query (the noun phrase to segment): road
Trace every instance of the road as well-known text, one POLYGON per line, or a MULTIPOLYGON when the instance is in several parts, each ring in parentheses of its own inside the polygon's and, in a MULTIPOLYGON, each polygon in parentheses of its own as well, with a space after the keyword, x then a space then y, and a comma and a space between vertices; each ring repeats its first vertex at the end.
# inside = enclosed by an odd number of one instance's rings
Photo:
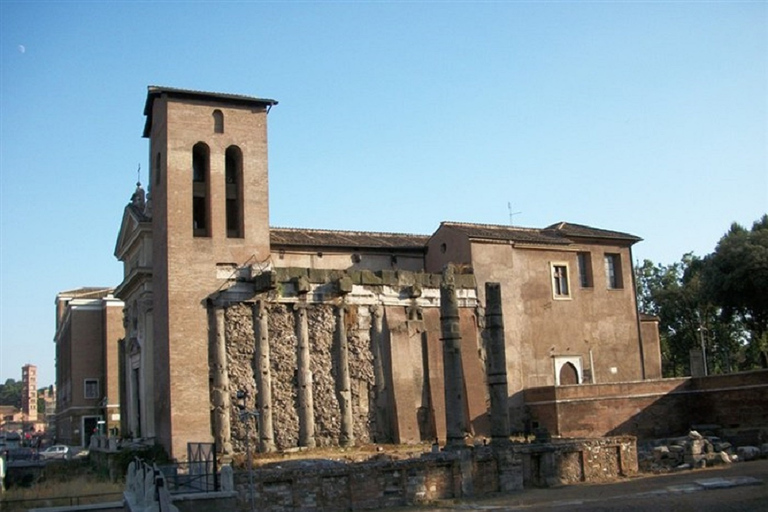
POLYGON ((548 511, 586 512, 614 511, 625 512, 663 511, 720 512, 768 511, 768 459, 734 464, 717 468, 690 470, 663 475, 643 476, 606 484, 583 484, 547 489, 531 489, 508 495, 499 495, 489 498, 442 503, 434 506, 408 509, 412 510, 453 511, 460 510, 511 511, 518 510, 527 512, 548 511))

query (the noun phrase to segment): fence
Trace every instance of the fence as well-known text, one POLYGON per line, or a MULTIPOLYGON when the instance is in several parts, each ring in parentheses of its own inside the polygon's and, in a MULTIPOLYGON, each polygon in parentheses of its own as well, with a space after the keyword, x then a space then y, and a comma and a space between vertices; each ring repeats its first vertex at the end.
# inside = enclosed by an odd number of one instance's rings
POLYGON ((172 494, 201 493, 218 491, 220 486, 215 462, 215 458, 214 461, 198 461, 158 465, 158 469, 163 473, 168 490, 172 494))

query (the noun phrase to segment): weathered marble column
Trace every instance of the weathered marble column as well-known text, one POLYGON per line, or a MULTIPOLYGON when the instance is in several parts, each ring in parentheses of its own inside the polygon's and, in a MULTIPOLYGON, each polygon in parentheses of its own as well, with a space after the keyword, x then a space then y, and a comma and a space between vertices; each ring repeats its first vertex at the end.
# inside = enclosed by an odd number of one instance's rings
POLYGON ((501 294, 501 285, 497 283, 485 283, 486 309, 486 327, 488 335, 487 366, 487 377, 490 390, 490 414, 492 443, 509 442, 509 421, 507 405, 507 399, 508 393, 505 342, 501 294))
POLYGON ((255 377, 258 401, 257 405, 259 413, 260 425, 259 431, 260 441, 260 450, 263 454, 275 451, 272 409, 271 374, 269 343, 268 320, 267 304, 259 300, 252 308, 254 333, 256 342, 254 360, 255 377))
POLYGON ((217 445, 223 453, 228 454, 232 453, 230 422, 230 405, 229 380, 227 364, 225 311, 223 307, 213 307, 215 333, 214 334, 214 343, 212 371, 213 375, 213 386, 212 395, 214 410, 214 437, 217 445))
POLYGON ((464 409, 465 399, 464 382, 461 355, 461 338, 459 314, 453 266, 449 264, 444 268, 440 290, 440 298, 441 329, 443 348, 446 430, 446 448, 465 447, 465 430, 466 422, 464 409))
POLYGON ((339 371, 336 384, 341 417, 341 421, 339 443, 340 446, 351 446, 354 442, 353 421, 351 393, 351 382, 349 368, 347 331, 345 320, 347 305, 343 303, 336 308, 336 333, 338 353, 338 367, 339 371))
POLYGON ((392 438, 389 428, 389 423, 387 411, 388 404, 387 391, 384 369, 382 344, 383 346, 384 328, 383 323, 384 311, 384 307, 378 304, 370 307, 371 321, 370 337, 373 360, 374 384, 374 392, 375 396, 374 400, 376 419, 376 436, 375 441, 380 443, 391 442, 392 438))
POLYGON ((313 393, 312 385, 313 381, 312 373, 310 369, 310 355, 307 310, 307 305, 303 303, 296 303, 293 308, 296 313, 296 332, 298 340, 297 355, 298 377, 298 389, 299 445, 310 448, 315 448, 315 435, 313 393))

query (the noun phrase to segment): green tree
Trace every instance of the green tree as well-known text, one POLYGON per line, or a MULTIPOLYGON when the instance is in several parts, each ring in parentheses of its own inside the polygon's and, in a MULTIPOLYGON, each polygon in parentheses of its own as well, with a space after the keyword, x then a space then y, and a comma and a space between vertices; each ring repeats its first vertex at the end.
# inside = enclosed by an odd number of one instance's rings
POLYGON ((23 383, 20 381, 16 381, 13 379, 7 379, 5 384, 0 384, 0 405, 11 405, 18 408, 21 408, 21 400, 23 388, 23 383))
POLYGON ((705 258, 702 267, 703 290, 708 299, 721 308, 721 315, 724 320, 740 322, 748 332, 745 359, 746 367, 768 366, 768 215, 763 215, 749 230, 736 223, 732 224, 729 230, 719 241, 714 252, 705 258))
POLYGON ((641 311, 658 317, 662 358, 663 376, 670 377, 690 375, 690 351, 705 346, 708 373, 723 373, 733 371, 734 353, 739 351, 741 335, 738 323, 732 320, 725 320, 720 314, 719 308, 711 302, 703 291, 702 276, 705 261, 688 252, 680 261, 669 265, 655 264, 648 259, 636 268, 638 301, 641 311))

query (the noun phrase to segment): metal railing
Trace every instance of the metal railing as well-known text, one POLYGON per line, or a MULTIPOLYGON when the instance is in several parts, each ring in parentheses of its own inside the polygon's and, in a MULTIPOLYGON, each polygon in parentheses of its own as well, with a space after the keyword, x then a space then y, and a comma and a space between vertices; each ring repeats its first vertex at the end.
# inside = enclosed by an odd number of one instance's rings
POLYGON ((203 461, 181 462, 162 465, 158 464, 158 468, 164 475, 167 487, 171 494, 198 493, 215 492, 219 490, 220 484, 214 458, 214 461, 203 461))

